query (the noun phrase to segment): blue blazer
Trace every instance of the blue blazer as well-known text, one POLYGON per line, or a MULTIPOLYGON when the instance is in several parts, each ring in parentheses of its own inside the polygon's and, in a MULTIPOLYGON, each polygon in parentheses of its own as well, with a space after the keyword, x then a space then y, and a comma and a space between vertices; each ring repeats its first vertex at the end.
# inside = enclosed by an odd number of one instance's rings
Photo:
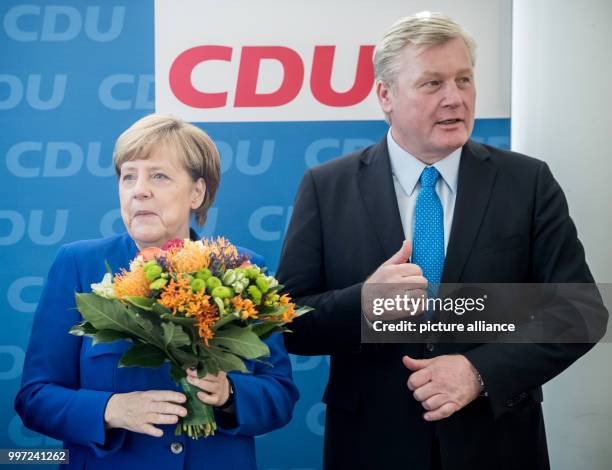
MULTIPOLYGON (((107 469, 191 469, 256 469, 254 436, 271 431, 288 423, 299 395, 293 382, 290 363, 281 335, 273 335, 267 340, 271 353, 269 360, 272 366, 251 362, 247 364, 252 374, 230 373, 235 390, 237 427, 224 428, 220 419, 215 436, 195 441, 186 436, 174 436, 174 425, 159 425, 165 434, 158 438, 121 429, 105 430, 104 418, 106 404, 112 394, 149 390, 180 390, 170 377, 168 364, 158 368, 117 368, 121 354, 131 346, 124 340, 92 346, 91 338, 71 336, 67 331, 82 318, 75 307, 75 292, 89 292, 91 282, 100 282, 105 272, 104 260, 108 261, 114 272, 127 267, 138 251, 128 233, 103 239, 75 242, 62 247, 50 270, 35 316, 24 368, 21 387, 16 397, 15 408, 28 428, 62 441, 70 452, 70 468, 107 469)), ((263 265, 263 258, 247 250, 240 250, 252 256, 253 263, 263 265)))

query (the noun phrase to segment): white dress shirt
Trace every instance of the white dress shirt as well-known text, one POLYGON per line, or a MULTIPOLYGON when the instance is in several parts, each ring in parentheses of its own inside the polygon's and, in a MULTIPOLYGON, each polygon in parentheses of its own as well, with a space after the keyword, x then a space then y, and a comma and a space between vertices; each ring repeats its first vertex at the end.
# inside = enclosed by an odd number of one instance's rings
MULTIPOLYGON (((405 239, 412 241, 413 233, 416 201, 421 187, 419 179, 424 168, 428 166, 399 146, 394 140, 389 129, 387 136, 387 141, 395 190, 405 239)), ((458 148, 450 154, 432 165, 437 169, 441 176, 436 183, 436 192, 440 199, 444 215, 444 235, 445 255, 447 247, 452 223, 457 190, 459 165, 462 148, 458 148)))

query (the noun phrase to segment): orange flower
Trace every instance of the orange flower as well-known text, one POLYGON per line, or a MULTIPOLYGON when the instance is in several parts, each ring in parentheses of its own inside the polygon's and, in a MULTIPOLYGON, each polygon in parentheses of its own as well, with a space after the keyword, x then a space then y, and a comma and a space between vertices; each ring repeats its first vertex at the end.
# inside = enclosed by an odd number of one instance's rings
POLYGON ((146 297, 150 295, 149 282, 147 281, 142 262, 138 261, 133 261, 130 266, 130 271, 123 269, 115 275, 113 284, 116 296, 121 299, 127 296, 142 296, 146 297))
POLYGON ((155 259, 155 255, 160 255, 164 254, 164 251, 157 247, 147 247, 140 251, 137 256, 142 256, 142 257, 145 262, 148 261, 155 259))
POLYGON ((277 314, 267 315, 259 317, 260 320, 271 321, 281 321, 284 323, 289 323, 298 316, 295 310, 295 304, 291 302, 291 298, 287 294, 283 294, 279 299, 279 303, 281 308, 286 306, 286 310, 279 315, 277 314))
POLYGON ((172 310, 173 315, 181 314, 186 317, 193 317, 197 319, 198 323, 198 332, 204 343, 208 346, 208 341, 214 337, 212 327, 219 318, 218 308, 214 303, 210 304, 210 296, 206 295, 204 290, 195 293, 191 290, 189 277, 180 275, 175 279, 171 279, 169 283, 162 288, 162 293, 158 302, 163 306, 172 310))
POLYGON ((240 315, 242 320, 246 320, 250 318, 257 319, 258 313, 253 302, 249 299, 242 299, 238 294, 231 299, 232 304, 234 308, 240 315))
POLYGON ((295 311, 295 304, 291 303, 291 298, 287 294, 283 294, 279 300, 281 306, 289 307, 279 317, 284 323, 288 323, 292 321, 298 315, 295 311))
POLYGON ((170 249, 167 255, 167 259, 170 272, 175 272, 192 273, 204 268, 208 267, 210 262, 207 248, 200 242, 196 242, 189 240, 185 240, 184 245, 181 249, 177 247, 170 249))

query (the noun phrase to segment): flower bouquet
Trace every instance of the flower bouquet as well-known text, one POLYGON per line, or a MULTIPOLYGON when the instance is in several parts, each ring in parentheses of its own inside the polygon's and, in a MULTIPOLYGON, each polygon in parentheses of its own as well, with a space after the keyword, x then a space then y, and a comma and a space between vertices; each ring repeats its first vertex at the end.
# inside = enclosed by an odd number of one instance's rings
POLYGON ((197 399, 198 390, 186 381, 186 369, 196 368, 200 377, 208 373, 236 371, 248 372, 244 360, 261 361, 271 353, 263 340, 275 332, 288 331, 285 325, 297 316, 312 309, 305 307, 296 308, 289 297, 278 293, 281 287, 274 277, 266 275, 263 269, 251 263, 248 256, 239 253, 236 247, 223 238, 197 240, 172 240, 160 248, 145 248, 131 261, 129 269, 112 276, 109 271, 100 283, 92 284, 92 293, 76 293, 76 305, 84 319, 70 330, 70 334, 93 337, 93 344, 125 339, 134 343, 121 357, 119 367, 137 366, 156 368, 169 361, 171 376, 187 397, 188 416, 180 419, 175 431, 177 435, 184 433, 195 439, 215 434, 216 425, 212 407, 197 399))

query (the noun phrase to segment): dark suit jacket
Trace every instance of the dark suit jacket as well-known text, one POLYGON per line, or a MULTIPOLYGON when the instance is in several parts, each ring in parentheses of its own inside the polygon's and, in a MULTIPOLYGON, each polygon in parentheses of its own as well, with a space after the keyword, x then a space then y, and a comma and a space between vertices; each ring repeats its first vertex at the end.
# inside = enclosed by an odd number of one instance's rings
MULTIPOLYGON (((393 183, 386 140, 308 171, 299 188, 277 275, 298 303, 316 307, 314 311, 294 321, 291 334, 284 336, 290 353, 306 355, 331 355, 330 377, 323 400, 327 405, 324 461, 326 469, 428 469, 434 435, 438 436, 444 469, 544 469, 549 467, 541 405, 541 385, 561 372, 592 347, 588 344, 360 344, 360 291, 364 280, 399 248, 404 237, 393 183), (435 424, 422 420, 423 409, 405 385, 410 372, 400 363, 403 353, 419 358, 455 353, 464 354, 482 375, 489 397, 480 397, 454 415, 435 424)), ((462 150, 455 209, 442 282, 541 283, 593 282, 562 191, 545 163, 525 156, 469 141, 462 150)))

